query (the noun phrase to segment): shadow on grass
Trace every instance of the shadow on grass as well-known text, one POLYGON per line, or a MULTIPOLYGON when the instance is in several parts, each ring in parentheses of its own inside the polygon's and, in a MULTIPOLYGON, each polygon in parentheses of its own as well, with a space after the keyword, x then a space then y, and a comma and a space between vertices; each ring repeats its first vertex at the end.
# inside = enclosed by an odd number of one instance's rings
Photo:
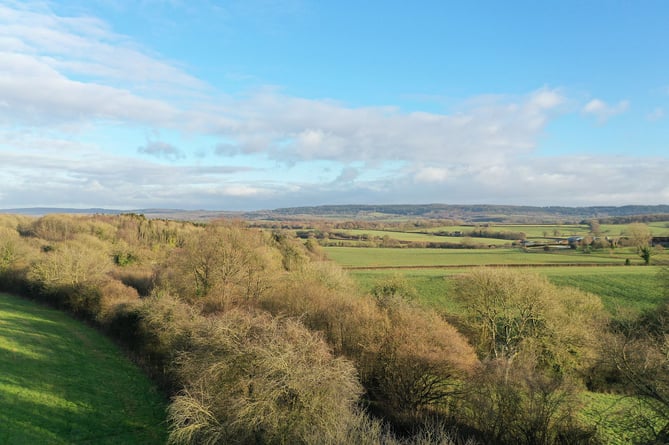
POLYGON ((0 294, 0 443, 17 444, 65 443, 126 444, 149 444, 164 443, 166 438, 164 422, 165 402, 141 372, 122 356, 114 344, 94 330, 60 312, 37 305, 31 302, 0 294))

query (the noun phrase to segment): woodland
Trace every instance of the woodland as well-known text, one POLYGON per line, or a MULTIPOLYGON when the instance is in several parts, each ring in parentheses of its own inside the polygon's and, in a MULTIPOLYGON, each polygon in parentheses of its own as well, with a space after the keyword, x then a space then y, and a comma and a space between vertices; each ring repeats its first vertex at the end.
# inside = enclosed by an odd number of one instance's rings
POLYGON ((423 304, 415 288, 401 275, 384 276, 363 290, 348 272, 330 260, 316 237, 299 238, 294 230, 231 220, 192 222, 147 218, 139 213, 114 215, 0 216, 0 290, 65 310, 115 340, 170 400, 165 417, 169 443, 176 444, 588 444, 611 443, 596 420, 583 415, 584 394, 616 395, 629 408, 617 427, 630 433, 623 443, 668 444, 669 440, 669 274, 662 268, 656 278, 667 294, 661 305, 627 316, 612 316, 598 295, 570 286, 558 286, 533 270, 478 266, 456 274, 450 297, 464 309, 457 313, 423 304))

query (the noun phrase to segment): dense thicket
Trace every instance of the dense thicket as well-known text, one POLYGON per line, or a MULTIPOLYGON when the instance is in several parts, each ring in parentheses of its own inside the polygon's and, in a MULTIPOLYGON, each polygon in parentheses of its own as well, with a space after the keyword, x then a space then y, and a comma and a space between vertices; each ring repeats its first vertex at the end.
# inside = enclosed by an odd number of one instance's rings
MULTIPOLYGON (((578 392, 594 382, 604 390, 620 390, 622 381, 639 382, 632 388, 661 415, 666 414, 666 384, 659 376, 666 367, 666 322, 662 310, 643 323, 649 330, 609 328, 598 297, 571 289, 557 288, 540 277, 522 272, 482 268, 462 276, 454 292, 467 308, 467 317, 446 316, 415 303, 415 290, 399 277, 382 280, 365 296, 342 270, 326 260, 317 243, 297 239, 283 232, 246 228, 243 223, 219 221, 204 225, 147 219, 140 215, 78 217, 61 215, 33 219, 10 216, 0 217, 0 285, 3 289, 38 298, 88 319, 122 342, 138 363, 171 395, 168 415, 171 443, 370 443, 451 443, 462 437, 503 444, 596 443, 596 431, 577 422, 578 392), (640 362, 652 359, 655 367, 640 375, 640 362)), ((666 437, 666 427, 654 430, 654 437, 666 437)))
MULTIPOLYGON (((304 244, 285 234, 243 228, 241 223, 217 222, 204 226, 146 219, 140 215, 82 217, 60 215, 33 219, 3 216, 0 226, 0 285, 4 289, 40 299, 94 322, 123 343, 141 366, 172 395, 168 414, 172 443, 399 443, 385 426, 366 412, 370 403, 378 407, 377 411, 409 418, 414 426, 423 420, 419 414, 444 399, 442 387, 420 387, 421 377, 449 383, 477 362, 465 339, 436 315, 416 308, 394 309, 378 304, 370 297, 361 296, 341 270, 328 263, 311 261, 323 257, 317 245, 304 244), (389 375, 410 376, 409 385, 415 387, 411 405, 405 408, 398 398, 405 393, 389 375), (415 333, 408 343, 401 340, 409 324, 419 324, 431 343, 424 343, 415 333), (421 362, 423 374, 413 368, 421 362), (402 321, 398 310, 410 318, 402 321), (435 323, 436 332, 426 326, 435 323)), ((416 433, 423 443, 450 443, 449 434, 442 424, 416 433)))

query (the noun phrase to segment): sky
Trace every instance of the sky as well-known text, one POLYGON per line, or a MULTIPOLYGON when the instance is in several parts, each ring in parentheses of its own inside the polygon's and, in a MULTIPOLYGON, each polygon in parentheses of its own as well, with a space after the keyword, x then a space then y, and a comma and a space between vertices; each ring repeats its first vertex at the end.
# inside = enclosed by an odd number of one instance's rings
POLYGON ((669 204, 669 3, 663 0, 470 1, 150 0, 94 0, 26 1, 0 0, 0 208, 53 207, 136 209, 157 208, 227 210, 251 210, 322 204, 479 204, 583 206, 587 205, 669 204))

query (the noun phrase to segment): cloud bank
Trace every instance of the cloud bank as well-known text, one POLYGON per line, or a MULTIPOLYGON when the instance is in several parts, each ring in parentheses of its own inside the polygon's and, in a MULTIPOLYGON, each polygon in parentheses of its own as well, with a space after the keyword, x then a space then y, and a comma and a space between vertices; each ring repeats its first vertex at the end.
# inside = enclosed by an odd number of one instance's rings
POLYGON ((114 31, 97 17, 59 15, 43 3, 0 2, 0 179, 5 185, 0 193, 0 207, 53 206, 166 207, 224 209, 250 209, 333 203, 377 203, 422 202, 569 205, 660 203, 669 201, 669 187, 662 179, 669 168, 667 157, 612 156, 541 154, 541 141, 551 123, 567 115, 594 117, 600 125, 631 108, 626 99, 611 105, 597 98, 581 104, 561 88, 541 87, 523 94, 471 96, 445 112, 408 111, 398 106, 352 107, 335 100, 290 96, 277 87, 263 87, 248 91, 221 91, 189 73, 177 63, 161 57, 114 31), (114 142, 117 134, 141 134, 133 141, 114 142), (159 139, 147 139, 145 134, 163 134, 159 139))

